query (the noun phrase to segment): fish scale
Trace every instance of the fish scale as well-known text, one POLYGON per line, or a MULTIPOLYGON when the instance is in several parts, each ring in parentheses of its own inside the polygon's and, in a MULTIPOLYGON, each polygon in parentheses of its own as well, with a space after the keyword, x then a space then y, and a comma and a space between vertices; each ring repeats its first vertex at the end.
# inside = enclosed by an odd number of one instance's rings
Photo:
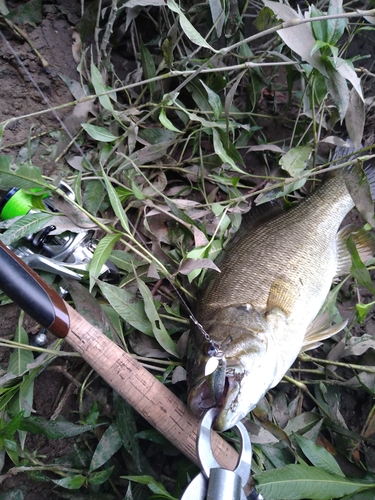
MULTIPOLYGON (((210 272, 198 297, 195 315, 198 322, 208 334, 210 339, 225 356, 227 388, 224 394, 221 389, 222 401, 217 400, 217 388, 226 387, 220 377, 205 376, 205 368, 208 358, 208 342, 199 328, 193 326, 191 334, 191 351, 188 362, 188 404, 195 413, 200 414, 211 405, 221 407, 215 426, 216 430, 224 430, 233 426, 253 408, 268 390, 276 385, 293 363, 303 346, 320 339, 319 333, 310 332, 311 326, 326 298, 333 280, 340 268, 341 274, 350 270, 350 257, 344 269, 338 257, 346 254, 346 240, 351 235, 350 231, 341 236, 339 228, 345 216, 355 205, 346 185, 344 174, 342 170, 327 180, 313 194, 290 209, 246 230, 239 240, 227 249, 218 264, 222 273, 210 272)), ((322 329, 325 339, 346 325, 342 324, 340 328, 336 327, 322 329)), ((354 227, 353 235, 358 234, 359 228, 354 227)), ((372 240, 371 254, 375 248, 372 240)))
POLYGON ((270 287, 278 273, 287 274, 297 287, 302 286, 298 279, 304 280, 304 285, 309 287, 311 293, 315 289, 314 282, 318 282, 318 289, 322 284, 322 279, 311 280, 311 266, 319 266, 323 272, 328 272, 327 280, 330 286, 336 271, 330 263, 335 256, 337 231, 345 216, 355 205, 345 185, 344 178, 340 175, 329 180, 311 196, 298 204, 297 206, 256 228, 240 240, 233 251, 227 253, 220 264, 221 273, 216 275, 207 285, 203 292, 198 314, 203 317, 212 308, 220 308, 250 301, 255 308, 262 312, 266 310, 270 287), (236 282, 233 284, 233 272, 237 273, 236 282))

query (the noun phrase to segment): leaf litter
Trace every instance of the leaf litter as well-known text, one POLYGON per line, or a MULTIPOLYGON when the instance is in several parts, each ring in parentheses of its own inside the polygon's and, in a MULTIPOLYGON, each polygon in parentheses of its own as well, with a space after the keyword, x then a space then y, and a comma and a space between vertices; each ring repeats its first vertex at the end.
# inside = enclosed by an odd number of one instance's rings
MULTIPOLYGON (((215 2, 184 8, 173 2, 128 2, 123 9, 98 12, 98 2, 84 9, 73 41, 74 61, 79 71, 64 82, 75 82, 74 99, 92 92, 90 100, 72 103, 76 126, 66 162, 58 159, 58 175, 74 187, 79 204, 60 203, 56 208, 81 229, 98 228, 99 242, 89 269, 93 301, 71 285, 70 295, 75 305, 126 349, 137 353, 162 381, 170 385, 182 398, 186 397, 178 343, 188 328, 188 316, 173 285, 188 302, 210 268, 215 272, 214 260, 239 227, 243 214, 259 202, 281 198, 287 207, 310 190, 309 178, 330 167, 325 142, 336 144, 342 121, 355 145, 371 145, 371 122, 364 138, 365 110, 360 79, 370 78, 364 69, 355 69, 345 53, 345 30, 350 44, 362 29, 371 30, 358 13, 334 0, 301 12, 286 5, 266 0, 268 11, 250 10, 258 18, 257 29, 269 17, 274 51, 265 52, 256 36, 245 38, 239 18, 246 24, 246 11, 228 11, 223 14, 215 2), (113 26, 113 46, 123 44, 131 33, 130 71, 120 78, 107 58, 109 27, 113 26), (99 269, 108 256, 120 269, 121 283, 115 286, 98 280, 99 269), (93 57, 87 40, 101 14, 109 16, 107 26, 93 36, 103 49, 93 57), (305 22, 310 17, 344 13, 353 14, 347 21, 341 18, 305 22), (249 59, 256 66, 243 68, 244 57, 249 59), (266 119, 257 116, 256 110, 262 106, 266 119), (68 168, 74 155, 78 170, 68 168), (159 33, 155 15, 164 28, 159 33), (278 125, 273 131, 270 125, 276 118, 278 125), (209 17, 217 24, 210 30, 209 17), (233 61, 226 57, 231 46, 233 61), (142 332, 151 342, 144 341, 138 332, 142 332), (178 36, 172 26, 180 25, 178 36)), ((325 305, 339 323, 348 308, 358 311, 346 331, 328 340, 309 356, 304 354, 287 375, 293 383, 275 388, 260 404, 248 422, 254 445, 253 469, 259 490, 267 498, 348 498, 374 491, 373 434, 374 332, 362 333, 372 320, 372 263, 366 268, 351 245, 352 278, 334 288, 325 305)), ((182 457, 167 469, 166 488, 158 479, 166 474, 150 458, 153 452, 147 439, 142 446, 134 434, 140 422, 125 405, 120 412, 127 424, 112 420, 84 383, 80 411, 81 429, 61 430, 60 436, 70 436, 102 424, 102 437, 89 434, 93 445, 87 459, 75 448, 83 466, 79 472, 68 471, 68 455, 63 466, 44 464, 64 479, 54 479, 61 491, 106 490, 113 470, 119 448, 126 454, 127 481, 121 485, 128 498, 147 498, 146 486, 162 498, 178 498, 187 482, 189 467, 182 457)), ((56 188, 56 177, 44 177, 46 160, 54 160, 54 133, 48 135, 48 146, 38 143, 31 130, 25 144, 33 154, 32 163, 22 163, 8 138, 9 122, 1 123, 5 132, 0 160, 0 188, 41 188, 52 193, 56 188)), ((7 378, 0 401, 11 421, 0 430, 8 440, 3 450, 15 466, 22 457, 31 471, 37 460, 14 446, 17 428, 22 444, 31 428, 34 371, 30 370, 18 372, 23 381, 7 378), (22 426, 18 411, 24 412, 22 426)), ((1 235, 8 242, 49 225, 49 213, 35 213, 19 219, 1 235)), ((13 29, 25 18, 1 11, 13 29)), ((375 86, 366 86, 365 102, 370 102, 375 86)), ((14 350, 20 360, 26 350, 14 350)), ((89 375, 89 385, 97 382, 89 375)))

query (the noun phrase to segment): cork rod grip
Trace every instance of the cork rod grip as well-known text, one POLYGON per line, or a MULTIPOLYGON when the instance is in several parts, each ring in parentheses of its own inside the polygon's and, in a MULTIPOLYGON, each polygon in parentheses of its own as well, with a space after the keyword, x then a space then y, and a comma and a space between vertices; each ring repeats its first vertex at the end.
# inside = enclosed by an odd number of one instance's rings
MULTIPOLYGON (((180 400, 137 361, 109 339, 100 331, 89 323, 71 307, 67 305, 72 327, 65 339, 100 375, 117 392, 143 417, 183 453, 190 459, 198 465, 198 460, 196 448, 196 441, 199 424, 199 419, 193 415, 184 403, 180 400)), ((234 469, 238 459, 238 453, 224 440, 217 433, 212 431, 211 441, 216 458, 224 468, 234 469)))
MULTIPOLYGON (((198 465, 196 442, 199 425, 199 421, 181 401, 138 362, 88 322, 62 299, 54 289, 48 285, 0 241, 0 288, 29 315, 52 333, 65 339, 97 372, 101 377, 153 426, 190 459, 198 465)), ((237 465, 238 453, 216 433, 212 431, 211 443, 216 457, 223 468, 233 469, 237 465)))

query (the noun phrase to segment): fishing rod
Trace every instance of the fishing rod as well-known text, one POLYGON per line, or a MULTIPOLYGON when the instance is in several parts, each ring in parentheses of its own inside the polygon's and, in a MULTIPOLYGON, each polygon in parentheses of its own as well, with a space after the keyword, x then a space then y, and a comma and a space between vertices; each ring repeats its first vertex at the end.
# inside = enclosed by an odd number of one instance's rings
MULTIPOLYGON (((195 464, 199 464, 196 446, 200 420, 192 414, 185 404, 138 362, 108 338, 97 328, 93 326, 75 310, 64 301, 60 295, 37 274, 0 241, 0 287, 8 297, 43 327, 56 336, 63 339, 122 397, 144 418, 195 464)), ((238 461, 238 454, 220 435, 212 430, 211 435, 212 448, 219 463, 226 469, 234 469, 238 461)))
MULTIPOLYGON (((122 397, 144 418, 189 459, 205 471, 205 480, 203 474, 199 474, 191 483, 184 495, 184 500, 203 500, 208 487, 207 498, 229 498, 228 477, 236 477, 237 487, 242 495, 250 493, 251 446, 247 433, 243 431, 243 436, 247 435, 246 445, 242 442, 240 454, 219 435, 211 429, 212 420, 206 428, 203 422, 188 409, 186 405, 181 401, 138 362, 91 324, 64 301, 61 296, 11 250, 0 241, 0 287, 9 298, 44 328, 56 336, 63 339, 122 397), (203 467, 209 463, 217 472, 217 477, 207 483, 210 472, 203 467), (204 445, 199 448, 199 444, 202 440, 202 432, 204 445), (228 489, 222 490, 225 482, 228 489)), ((46 97, 0 30, 0 35, 47 105, 51 107, 46 97)), ((54 115, 64 130, 78 148, 82 156, 92 169, 90 161, 79 147, 70 132, 53 109, 54 115)), ((249 498, 262 498, 253 490, 249 498)), ((235 490, 233 481, 233 495, 235 490)))

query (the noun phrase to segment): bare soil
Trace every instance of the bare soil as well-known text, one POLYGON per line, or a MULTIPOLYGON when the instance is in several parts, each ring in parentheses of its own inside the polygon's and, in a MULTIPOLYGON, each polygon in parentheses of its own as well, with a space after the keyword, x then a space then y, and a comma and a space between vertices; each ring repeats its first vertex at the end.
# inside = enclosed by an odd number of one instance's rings
MULTIPOLYGON (((0 26, 7 42, 0 38, 0 121, 26 114, 40 111, 52 106, 56 107, 75 100, 60 75, 70 78, 77 78, 76 64, 72 55, 72 27, 78 20, 79 2, 65 0, 43 5, 43 21, 37 26, 27 25, 23 27, 32 43, 48 63, 47 68, 43 67, 39 58, 28 43, 7 27, 0 26), (31 81, 12 53, 9 44, 33 77, 34 82, 31 81), (44 99, 35 87, 34 81, 44 94, 44 99)), ((76 422, 76 389, 72 388, 70 380, 64 375, 66 362, 58 363, 38 376, 36 380, 34 405, 35 415, 50 418, 55 412, 76 422)), ((51 112, 19 121, 14 121, 6 127, 3 140, 3 153, 15 155, 30 137, 39 137, 43 147, 38 149, 39 153, 33 157, 34 163, 42 167, 46 175, 53 175, 56 168, 48 154, 48 133, 60 128, 56 117, 51 112)), ((21 486, 26 493, 25 500, 39 500, 57 498, 53 490, 53 483, 38 482, 23 473, 18 473, 3 482, 0 491, 10 495, 13 489, 21 486)), ((38 450, 38 454, 48 463, 59 457, 70 455, 73 451, 74 439, 49 440, 41 435, 29 435, 25 446, 30 450, 38 450)), ((1 337, 11 338, 14 333, 19 315, 19 309, 12 304, 1 307, 1 337)), ((0 369, 6 367, 8 352, 4 348, 0 352, 0 369)), ((29 332, 35 329, 35 323, 27 317, 24 327, 29 332)), ((57 112, 62 119, 71 112, 70 107, 57 112)), ((8 9, 12 8, 23 2, 7 2, 8 9)), ((3 472, 10 468, 13 464, 7 463, 3 472)))

